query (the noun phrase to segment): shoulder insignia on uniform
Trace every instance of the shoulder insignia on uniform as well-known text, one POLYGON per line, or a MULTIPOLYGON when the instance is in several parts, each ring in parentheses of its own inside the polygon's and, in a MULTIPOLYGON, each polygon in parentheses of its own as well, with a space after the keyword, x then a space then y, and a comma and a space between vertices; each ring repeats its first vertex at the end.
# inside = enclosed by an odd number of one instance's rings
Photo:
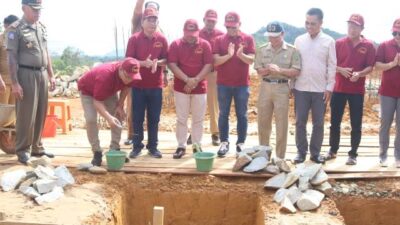
POLYGON ((14 31, 9 31, 7 35, 7 38, 10 40, 14 40, 15 39, 15 35, 16 35, 14 31))

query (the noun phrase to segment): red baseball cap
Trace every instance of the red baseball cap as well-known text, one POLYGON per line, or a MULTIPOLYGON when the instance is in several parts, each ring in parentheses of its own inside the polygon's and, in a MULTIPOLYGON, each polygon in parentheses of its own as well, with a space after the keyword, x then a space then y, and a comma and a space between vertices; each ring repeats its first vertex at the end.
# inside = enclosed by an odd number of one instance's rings
POLYGON ((352 14, 347 22, 350 22, 362 27, 364 27, 364 19, 362 15, 358 14, 352 14))
POLYGON ((215 10, 211 9, 210 9, 206 11, 204 18, 206 20, 210 20, 217 21, 218 15, 217 17, 217 12, 215 10))
POLYGON ((196 38, 199 34, 199 27, 197 21, 193 19, 187 19, 184 25, 184 36, 196 36, 196 38))
POLYGON ((132 77, 133 81, 138 81, 142 80, 141 76, 139 72, 140 66, 140 64, 136 59, 129 57, 123 60, 121 64, 121 68, 130 76, 132 77))
POLYGON ((143 13, 143 19, 149 18, 150 17, 154 17, 158 18, 158 14, 156 10, 153 8, 146 8, 143 13))
POLYGON ((225 17, 225 24, 223 24, 227 27, 235 27, 239 25, 240 25, 240 16, 235 12, 228 12, 225 17))
POLYGON ((392 31, 395 32, 400 32, 400 18, 399 18, 395 20, 393 24, 392 31))

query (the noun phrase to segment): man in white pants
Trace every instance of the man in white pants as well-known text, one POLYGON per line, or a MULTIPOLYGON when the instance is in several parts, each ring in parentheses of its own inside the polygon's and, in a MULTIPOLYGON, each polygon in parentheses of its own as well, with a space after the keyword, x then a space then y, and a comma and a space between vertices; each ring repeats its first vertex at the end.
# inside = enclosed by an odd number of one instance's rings
MULTIPOLYGON (((199 28, 196 20, 190 19, 184 23, 184 37, 174 41, 170 46, 168 60, 168 65, 174 75, 174 90, 177 118, 176 136, 178 143, 178 147, 173 156, 174 159, 178 159, 185 155, 186 149, 186 140, 188 132, 187 121, 190 113, 192 116, 192 124, 191 129, 192 143, 201 146, 201 142, 203 131, 203 125, 207 101, 206 102, 207 83, 205 79, 207 74, 211 71, 213 60, 210 44, 205 40, 199 38, 199 28)), ((197 151, 193 148, 193 152, 197 151)))

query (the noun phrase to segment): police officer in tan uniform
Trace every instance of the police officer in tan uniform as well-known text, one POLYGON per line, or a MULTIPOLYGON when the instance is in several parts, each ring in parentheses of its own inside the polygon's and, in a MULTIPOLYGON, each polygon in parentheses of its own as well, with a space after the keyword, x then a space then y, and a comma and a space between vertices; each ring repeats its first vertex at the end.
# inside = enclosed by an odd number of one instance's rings
POLYGON ((48 52, 47 45, 47 34, 45 26, 39 21, 42 5, 42 0, 22 0, 23 19, 17 21, 10 26, 6 36, 9 61, 9 68, 12 84, 12 92, 16 99, 16 152, 19 162, 26 164, 31 156, 35 156, 39 157, 45 155, 51 158, 55 156, 45 151, 42 145, 41 139, 42 131, 47 113, 48 93, 48 84, 50 81, 50 90, 53 90, 55 86, 51 62, 48 52))
MULTIPOLYGON (((5 35, 7 31, 9 26, 13 23, 18 20, 18 17, 14 15, 9 15, 4 19, 3 23, 5 31, 1 34, 0 35, 0 104, 9 104, 13 105, 15 102, 15 100, 11 92, 11 81, 8 68, 8 61, 7 52, 5 44, 5 35)), ((11 124, 6 124, 2 126, 7 126, 11 124)))
POLYGON ((258 49, 255 60, 255 68, 262 79, 260 86, 258 105, 258 125, 259 141, 260 145, 270 145, 270 138, 272 127, 272 118, 274 113, 276 125, 276 149, 277 165, 284 170, 289 170, 284 160, 286 151, 288 127, 289 95, 290 91, 289 84, 289 80, 294 78, 299 75, 301 67, 300 53, 292 46, 284 42, 284 30, 282 26, 279 22, 272 22, 267 25, 267 31, 264 35, 268 37, 269 42, 258 49))

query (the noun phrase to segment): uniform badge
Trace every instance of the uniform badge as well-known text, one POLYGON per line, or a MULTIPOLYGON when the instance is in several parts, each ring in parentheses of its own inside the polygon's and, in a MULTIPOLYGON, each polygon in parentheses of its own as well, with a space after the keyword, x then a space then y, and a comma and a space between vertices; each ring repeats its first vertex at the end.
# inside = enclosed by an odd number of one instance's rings
POLYGON ((155 42, 153 45, 154 48, 162 48, 163 46, 164 45, 160 42, 155 42))
POLYGON ((195 54, 202 54, 203 52, 203 48, 199 47, 195 49, 195 54))
POLYGON ((14 40, 15 38, 15 33, 13 32, 9 32, 8 35, 8 39, 10 40, 14 40))
POLYGON ((28 42, 26 45, 27 48, 29 49, 33 47, 33 43, 32 42, 28 42))

